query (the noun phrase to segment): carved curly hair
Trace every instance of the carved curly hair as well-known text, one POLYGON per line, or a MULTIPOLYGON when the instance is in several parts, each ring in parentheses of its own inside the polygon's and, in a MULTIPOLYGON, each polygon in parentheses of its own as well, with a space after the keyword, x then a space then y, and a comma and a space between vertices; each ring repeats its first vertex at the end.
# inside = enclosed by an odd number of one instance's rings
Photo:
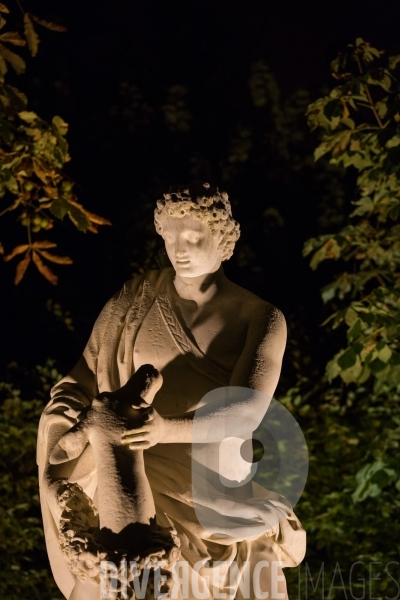
POLYGON ((227 260, 232 256, 235 244, 240 235, 240 226, 233 218, 227 192, 220 192, 218 188, 207 183, 195 182, 187 185, 172 185, 167 193, 163 195, 163 199, 157 200, 157 207, 154 211, 156 232, 163 237, 163 221, 169 217, 182 218, 186 216, 196 219, 207 225, 212 235, 220 238, 219 244, 223 261, 227 260))

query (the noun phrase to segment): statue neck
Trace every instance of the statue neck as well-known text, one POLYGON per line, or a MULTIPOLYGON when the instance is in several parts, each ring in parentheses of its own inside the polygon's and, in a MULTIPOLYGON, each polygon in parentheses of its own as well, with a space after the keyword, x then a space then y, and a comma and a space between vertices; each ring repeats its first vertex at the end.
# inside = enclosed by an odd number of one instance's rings
POLYGON ((199 306, 203 305, 212 299, 219 290, 223 280, 225 277, 222 265, 215 272, 206 274, 196 277, 183 277, 177 274, 175 275, 174 284, 176 290, 181 299, 194 301, 199 306))

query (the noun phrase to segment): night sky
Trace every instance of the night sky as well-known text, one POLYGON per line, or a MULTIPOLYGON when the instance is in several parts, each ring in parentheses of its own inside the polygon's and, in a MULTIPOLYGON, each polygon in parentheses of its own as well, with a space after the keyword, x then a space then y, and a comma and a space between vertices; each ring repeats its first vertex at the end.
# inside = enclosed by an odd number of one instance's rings
MULTIPOLYGON (((339 49, 359 36, 392 53, 400 52, 400 5, 399 0, 314 2, 253 0, 222 2, 206 0, 199 2, 124 1, 92 2, 85 0, 64 2, 24 0, 23 5, 40 16, 67 25, 68 33, 60 34, 40 30, 41 42, 38 56, 29 62, 27 73, 15 81, 29 95, 30 107, 46 119, 59 113, 70 125, 68 138, 72 160, 67 167, 68 174, 77 182, 80 201, 90 210, 111 219, 113 228, 101 228, 98 235, 76 233, 68 223, 62 224, 56 237, 62 254, 72 255, 75 265, 56 269, 61 282, 55 289, 31 269, 17 289, 12 283, 16 262, 2 264, 2 366, 15 359, 29 366, 56 355, 62 372, 71 367, 80 354, 97 314, 106 301, 133 274, 132 262, 145 259, 145 241, 152 236, 152 208, 157 198, 171 184, 191 180, 191 156, 199 152, 210 164, 205 176, 228 191, 233 201, 234 215, 242 223, 243 240, 254 252, 263 269, 256 273, 233 262, 227 266, 228 275, 237 282, 318 330, 324 313, 318 290, 327 281, 327 271, 312 273, 300 252, 305 239, 317 234, 317 204, 303 187, 301 178, 284 188, 250 171, 232 186, 221 184, 219 166, 225 142, 233 135, 235 124, 246 121, 248 106, 248 79, 252 63, 264 59, 275 75, 284 97, 302 86, 316 99, 324 85, 331 85, 329 64, 339 49), (136 84, 154 113, 153 129, 127 133, 127 124, 113 113, 113 107, 120 102, 120 83, 136 84), (187 103, 194 119, 190 135, 166 136, 158 109, 165 101, 168 87, 179 84, 188 88, 187 103), (284 217, 286 227, 262 240, 255 225, 267 206, 277 206, 284 217), (44 306, 50 297, 72 312, 77 332, 67 333, 44 306)), ((23 243, 21 226, 9 243, 23 243)), ((305 144, 311 151, 316 142, 311 133, 305 144)))

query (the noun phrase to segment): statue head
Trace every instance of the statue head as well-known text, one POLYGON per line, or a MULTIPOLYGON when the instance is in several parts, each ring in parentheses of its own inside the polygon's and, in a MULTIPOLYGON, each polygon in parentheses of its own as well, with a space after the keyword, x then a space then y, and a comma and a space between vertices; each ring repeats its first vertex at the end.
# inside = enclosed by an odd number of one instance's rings
POLYGON ((164 239, 168 256, 178 274, 193 277, 217 270, 222 262, 229 259, 232 255, 235 244, 240 234, 239 224, 232 217, 231 206, 226 192, 220 192, 218 188, 206 183, 197 182, 187 185, 173 185, 162 199, 158 200, 155 212, 155 224, 156 230, 164 239))

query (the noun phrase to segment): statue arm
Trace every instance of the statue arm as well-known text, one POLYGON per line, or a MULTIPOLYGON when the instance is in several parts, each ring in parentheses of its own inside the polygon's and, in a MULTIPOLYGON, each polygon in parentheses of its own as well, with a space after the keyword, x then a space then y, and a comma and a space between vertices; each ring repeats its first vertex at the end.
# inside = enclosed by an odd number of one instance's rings
POLYGON ((278 384, 287 337, 286 323, 283 315, 276 307, 262 302, 251 310, 252 317, 249 323, 246 341, 241 355, 234 368, 229 385, 247 387, 260 391, 272 397, 278 384))
MULTIPOLYGON (((125 441, 133 449, 141 447, 145 449, 157 443, 192 443, 193 418, 196 418, 196 443, 205 443, 219 441, 220 436, 219 429, 224 427, 228 418, 231 423, 236 423, 238 428, 237 435, 243 433, 240 429, 244 412, 250 407, 251 414, 263 416, 267 408, 265 404, 265 396, 256 393, 240 400, 236 398, 230 403, 225 400, 206 404, 188 413, 179 416, 161 417, 154 409, 148 423, 139 429, 126 432, 125 441)), ((245 345, 232 373, 229 385, 253 389, 272 397, 278 383, 286 340, 286 324, 282 313, 271 305, 261 302, 248 311, 252 316, 248 328, 245 345)))

